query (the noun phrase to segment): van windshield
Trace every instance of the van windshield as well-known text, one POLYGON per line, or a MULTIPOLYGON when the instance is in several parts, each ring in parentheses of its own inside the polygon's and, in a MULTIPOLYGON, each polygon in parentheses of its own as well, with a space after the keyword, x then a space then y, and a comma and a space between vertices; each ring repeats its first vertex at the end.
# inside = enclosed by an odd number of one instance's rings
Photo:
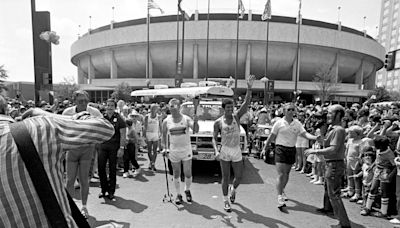
MULTIPOLYGON (((223 110, 221 104, 199 104, 199 105, 197 109, 197 113, 199 120, 209 120, 213 121, 217 119, 221 116, 223 115, 223 110)), ((181 113, 189 116, 192 117, 194 116, 194 108, 193 104, 183 104, 181 108, 181 113)))

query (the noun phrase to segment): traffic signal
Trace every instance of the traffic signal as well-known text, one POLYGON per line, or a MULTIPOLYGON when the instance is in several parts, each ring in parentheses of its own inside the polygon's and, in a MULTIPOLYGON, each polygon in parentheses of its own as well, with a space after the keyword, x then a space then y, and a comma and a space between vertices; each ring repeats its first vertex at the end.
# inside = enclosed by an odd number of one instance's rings
POLYGON ((393 70, 395 65, 395 52, 390 52, 386 54, 385 57, 384 67, 385 67, 387 71, 393 70))

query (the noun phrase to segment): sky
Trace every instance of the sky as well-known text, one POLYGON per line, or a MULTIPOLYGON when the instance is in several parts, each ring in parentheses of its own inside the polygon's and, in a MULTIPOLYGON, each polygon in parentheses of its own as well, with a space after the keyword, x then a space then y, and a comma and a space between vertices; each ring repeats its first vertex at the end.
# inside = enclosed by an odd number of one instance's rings
MULTIPOLYGON (((63 82, 67 78, 77 78, 77 70, 70 60, 70 47, 77 39, 79 34, 85 34, 89 28, 95 28, 109 24, 112 19, 117 22, 146 17, 147 9, 147 0, 36 0, 36 11, 50 11, 51 27, 60 37, 60 45, 52 45, 53 82, 63 82)), ((30 0, 1 0, 0 5, 2 12, 0 16, 0 62, 7 71, 9 76, 8 81, 34 81, 32 36, 32 32, 30 0)), ((377 27, 379 23, 381 0, 302 0, 302 6, 301 11, 303 18, 335 23, 340 19, 342 25, 356 29, 361 31, 365 29, 370 36, 377 37, 377 27)), ((298 13, 299 0, 271 0, 272 15, 296 17, 298 13)), ((210 0, 210 13, 236 13, 237 7, 237 0, 210 0)), ((190 14, 197 9, 202 13, 207 13, 207 0, 183 0, 181 5, 183 9, 190 14)), ((267 0, 242 0, 247 13, 250 8, 256 14, 262 14, 267 0)), ((177 8, 177 0, 154 0, 164 11, 164 15, 176 14, 177 8)), ((161 16, 160 10, 151 10, 151 16, 161 16)))

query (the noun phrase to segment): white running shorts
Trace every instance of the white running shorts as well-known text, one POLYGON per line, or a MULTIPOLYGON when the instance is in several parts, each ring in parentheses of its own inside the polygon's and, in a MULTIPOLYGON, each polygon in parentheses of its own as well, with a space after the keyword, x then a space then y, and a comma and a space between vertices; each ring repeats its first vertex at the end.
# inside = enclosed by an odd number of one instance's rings
POLYGON ((226 161, 237 162, 242 161, 242 152, 240 148, 239 147, 229 148, 231 147, 222 146, 220 152, 220 159, 224 161, 226 161))

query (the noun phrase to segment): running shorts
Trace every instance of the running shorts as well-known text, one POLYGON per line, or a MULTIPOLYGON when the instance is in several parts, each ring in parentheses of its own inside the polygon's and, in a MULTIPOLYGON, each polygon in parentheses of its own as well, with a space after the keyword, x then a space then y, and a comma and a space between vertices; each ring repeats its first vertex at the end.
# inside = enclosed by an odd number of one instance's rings
POLYGON ((69 162, 73 162, 86 161, 86 160, 90 161, 92 158, 94 154, 95 150, 95 145, 88 145, 90 146, 85 146, 78 149, 70 150, 69 149, 66 153, 66 161, 69 162))
POLYGON ((275 162, 278 163, 282 163, 289 164, 291 165, 295 163, 296 155, 296 148, 294 147, 287 147, 280 145, 276 145, 275 148, 275 162))
POLYGON ((171 162, 176 163, 178 162, 191 160, 193 156, 191 149, 190 151, 170 151, 168 156, 171 161, 171 162))
POLYGON ((151 141, 151 142, 155 141, 159 141, 160 138, 158 133, 148 132, 147 131, 146 136, 147 141, 151 141))
POLYGON ((220 159, 224 161, 237 162, 242 161, 242 152, 240 148, 241 147, 232 148, 224 146, 222 146, 220 152, 220 159))

